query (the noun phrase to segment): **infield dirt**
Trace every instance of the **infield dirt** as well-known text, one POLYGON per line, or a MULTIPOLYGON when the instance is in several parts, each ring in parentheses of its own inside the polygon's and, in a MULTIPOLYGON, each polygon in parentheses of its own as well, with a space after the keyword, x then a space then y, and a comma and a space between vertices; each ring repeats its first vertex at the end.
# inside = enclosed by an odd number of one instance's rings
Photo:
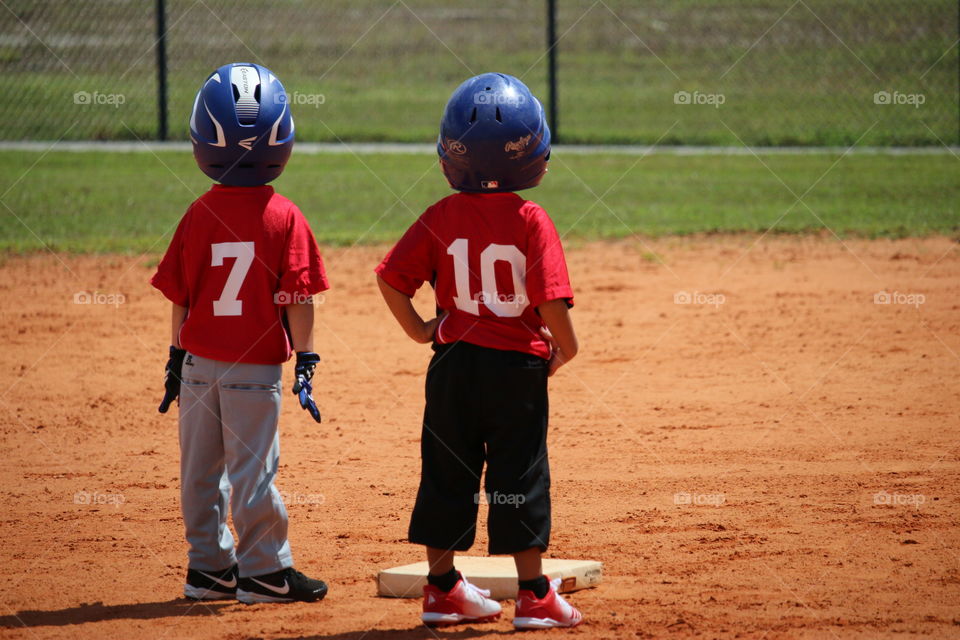
MULTIPOLYGON (((587 638, 711 637, 774 638, 889 637, 906 633, 960 638, 960 251, 950 238, 877 241, 743 235, 568 246, 582 354, 551 381, 551 452, 555 528, 549 555, 604 561, 604 584, 569 597, 588 619, 580 629, 541 635, 587 638)), ((381 301, 371 272, 385 247, 325 250, 332 287, 318 310, 316 345, 323 358, 314 385, 325 423, 316 426, 286 392, 282 423, 280 487, 291 515, 290 536, 298 569, 329 581, 331 594, 322 603, 281 605, 197 604, 180 598, 187 559, 180 518, 176 417, 157 414, 168 335, 167 302, 146 284, 157 257, 7 257, 0 268, 0 433, 5 459, 0 471, 3 504, 0 638, 163 638, 469 638, 510 633, 511 603, 498 623, 432 631, 418 624, 420 601, 376 598, 376 570, 421 559, 419 549, 403 542, 419 476, 419 436, 423 377, 430 350, 406 340, 381 301)), ((422 292, 418 305, 430 309, 430 295, 422 292)), ((482 532, 472 553, 486 550, 482 532)))

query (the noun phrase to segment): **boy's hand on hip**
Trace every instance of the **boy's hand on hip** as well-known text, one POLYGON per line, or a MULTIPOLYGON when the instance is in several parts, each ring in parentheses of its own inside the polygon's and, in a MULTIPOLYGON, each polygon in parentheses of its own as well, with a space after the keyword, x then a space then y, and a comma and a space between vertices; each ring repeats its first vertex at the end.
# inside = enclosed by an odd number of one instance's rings
POLYGON ((545 325, 541 327, 540 332, 551 348, 548 375, 553 376, 557 370, 576 356, 579 349, 578 343, 569 314, 568 300, 557 299, 546 302, 536 307, 545 325))
POLYGON ((416 335, 411 336, 415 341, 421 344, 433 343, 438 325, 446 317, 447 312, 444 313, 430 320, 423 322, 422 325, 416 335))
POLYGON ((540 328, 540 332, 543 337, 549 344, 551 349, 551 353, 548 364, 548 377, 553 376, 560 367, 567 363, 568 359, 564 354, 556 339, 546 326, 540 328))
POLYGON ((292 392, 297 395, 302 408, 308 411, 318 424, 322 421, 321 415, 312 396, 312 379, 316 365, 320 361, 320 357, 315 352, 296 352, 295 377, 292 392))

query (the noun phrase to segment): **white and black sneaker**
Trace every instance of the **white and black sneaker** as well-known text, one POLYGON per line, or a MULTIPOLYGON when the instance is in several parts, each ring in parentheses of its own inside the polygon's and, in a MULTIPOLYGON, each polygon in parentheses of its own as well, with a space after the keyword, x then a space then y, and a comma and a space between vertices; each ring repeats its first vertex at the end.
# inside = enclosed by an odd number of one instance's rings
POLYGON ((238 579, 237 565, 218 571, 203 571, 195 569, 188 569, 184 590, 184 596, 190 599, 201 600, 235 599, 237 593, 238 579))
POLYGON ((291 567, 274 573, 254 577, 240 578, 237 593, 237 600, 247 604, 269 602, 312 602, 320 600, 327 594, 328 587, 323 581, 309 578, 291 567))

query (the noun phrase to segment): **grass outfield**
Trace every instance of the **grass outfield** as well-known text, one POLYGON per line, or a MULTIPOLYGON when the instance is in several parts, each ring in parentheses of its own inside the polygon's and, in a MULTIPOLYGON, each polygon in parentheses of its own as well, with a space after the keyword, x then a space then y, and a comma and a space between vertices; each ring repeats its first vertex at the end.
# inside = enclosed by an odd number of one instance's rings
MULTIPOLYGON (((715 156, 679 156, 570 155, 556 154, 542 186, 525 194, 546 208, 569 240, 718 232, 821 232, 828 228, 841 235, 888 236, 955 234, 960 228, 960 183, 957 179, 957 159, 951 156, 817 155, 715 156)), ((183 210, 211 184, 196 167, 190 153, 26 152, 0 152, 0 239, 0 251, 27 252, 48 248, 60 252, 162 252, 183 210)), ((432 155, 295 154, 276 188, 301 206, 321 244, 385 243, 395 240, 425 207, 450 192, 432 155)))

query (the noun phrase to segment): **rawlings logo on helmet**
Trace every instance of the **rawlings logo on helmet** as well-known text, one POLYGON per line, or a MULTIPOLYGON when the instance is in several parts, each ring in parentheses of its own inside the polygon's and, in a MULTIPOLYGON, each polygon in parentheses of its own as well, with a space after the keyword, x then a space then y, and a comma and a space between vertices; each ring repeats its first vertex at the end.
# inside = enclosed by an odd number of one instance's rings
POLYGON ((529 144, 533 134, 529 134, 521 137, 518 140, 506 142, 504 146, 504 152, 518 152, 514 155, 510 159, 516 159, 522 156, 526 148, 529 144))
POLYGON ((464 155, 467 151, 467 147, 460 141, 448 138, 446 142, 448 150, 452 153, 458 155, 464 155))

